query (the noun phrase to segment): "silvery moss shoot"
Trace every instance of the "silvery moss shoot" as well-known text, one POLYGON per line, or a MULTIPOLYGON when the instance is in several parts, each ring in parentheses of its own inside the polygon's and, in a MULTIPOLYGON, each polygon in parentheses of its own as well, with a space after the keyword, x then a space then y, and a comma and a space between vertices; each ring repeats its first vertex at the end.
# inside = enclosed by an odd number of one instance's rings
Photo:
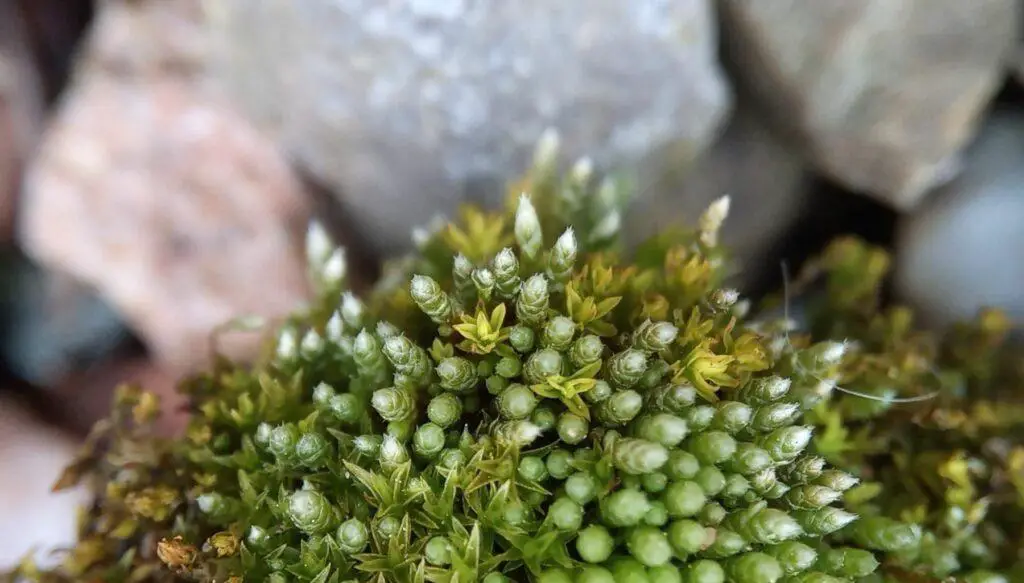
POLYGON ((57 488, 86 483, 97 495, 82 517, 79 542, 52 571, 24 563, 16 576, 37 581, 171 582, 460 583, 911 583, 1020 581, 1024 530, 1023 360, 1005 344, 1010 325, 995 311, 944 333, 920 331, 908 310, 881 301, 888 260, 883 252, 853 239, 838 241, 792 285, 792 294, 819 283, 820 293, 806 294, 807 322, 760 316, 725 283, 730 260, 718 240, 728 209, 728 198, 712 203, 693 229, 658 234, 627 258, 620 248, 620 218, 628 190, 612 178, 598 178, 585 160, 564 174, 556 172, 556 141, 549 135, 539 145, 531 171, 510 187, 506 211, 464 208, 456 221, 435 223, 413 234, 418 251, 389 265, 382 280, 361 298, 347 288, 345 255, 318 226, 310 228, 306 255, 319 298, 273 333, 265 358, 249 368, 219 358, 210 370, 181 384, 193 414, 183 438, 160 438, 150 429, 160 403, 140 387, 121 387, 111 417, 98 425, 57 488))

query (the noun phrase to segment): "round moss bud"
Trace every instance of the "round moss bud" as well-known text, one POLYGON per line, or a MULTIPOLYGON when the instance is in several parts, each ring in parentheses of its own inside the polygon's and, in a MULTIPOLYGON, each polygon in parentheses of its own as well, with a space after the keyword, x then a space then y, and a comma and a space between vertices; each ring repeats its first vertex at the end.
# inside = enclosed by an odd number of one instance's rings
POLYGON ((668 485, 668 477, 666 474, 658 472, 654 472, 641 475, 641 485, 646 492, 653 493, 658 493, 663 491, 668 485))
POLYGON ((513 420, 519 420, 528 418, 534 411, 539 403, 536 394, 528 387, 524 385, 516 383, 509 386, 497 397, 497 407, 500 414, 503 418, 513 420))
POLYGON ((376 390, 373 394, 370 403, 384 421, 398 421, 408 418, 413 412, 413 402, 411 396, 405 391, 394 387, 376 390))
POLYGON ((634 558, 630 557, 617 557, 611 561, 610 568, 617 583, 649 583, 644 565, 634 558))
POLYGON ((272 540, 272 535, 264 528, 253 524, 249 529, 246 536, 246 544, 252 549, 266 549, 272 540))
POLYGON ((512 327, 509 333, 509 342, 514 349, 521 354, 525 354, 533 349, 535 341, 535 333, 531 328, 520 325, 512 327))
POLYGON ((388 515, 377 520, 374 524, 374 529, 379 538, 386 540, 398 535, 401 529, 401 521, 394 517, 388 515))
POLYGON ((268 449, 273 431, 273 426, 266 422, 260 422, 254 433, 253 439, 255 444, 264 449, 268 449))
POLYGON ((694 520, 682 519, 673 521, 669 526, 666 533, 670 544, 679 556, 684 557, 698 552, 705 548, 711 541, 714 533, 694 520))
POLYGON ((461 450, 455 449, 444 449, 441 453, 437 461, 437 468, 444 471, 453 471, 465 465, 467 460, 465 455, 461 450))
POLYGON ((663 493, 662 499, 671 517, 682 518, 694 516, 701 510, 707 500, 705 493, 697 483, 689 481, 681 481, 670 484, 663 493))
POLYGON ((531 422, 543 431, 546 431, 554 428, 557 422, 557 416, 551 408, 545 405, 538 405, 530 416, 531 422))
POLYGON ((668 523, 669 519, 667 510, 662 502, 658 500, 651 501, 651 506, 647 513, 645 514, 642 522, 646 525, 659 527, 668 523))
POLYGON ((720 431, 708 431, 692 437, 687 443, 687 450, 697 457, 701 464, 713 465, 727 461, 735 454, 737 447, 735 439, 727 433, 720 431))
MULTIPOLYGON (((824 507, 813 510, 795 510, 790 513, 800 524, 809 535, 823 536, 838 531, 856 520, 856 515, 834 507, 824 507)), ((862 544, 864 546, 871 546, 862 544)))
POLYGON ((694 455, 688 452, 680 450, 672 450, 669 455, 669 459, 663 470, 671 480, 686 480, 694 478, 700 469, 700 463, 694 455))
POLYGON ((722 505, 716 502, 711 502, 706 504, 697 515, 697 520, 706 526, 716 526, 722 523, 728 514, 722 505))
POLYGON ((684 569, 684 580, 687 583, 725 583, 725 572, 717 561, 709 560, 700 560, 689 564, 684 569))
POLYGON ((730 580, 736 583, 776 583, 784 576, 784 572, 776 559, 767 554, 759 552, 749 552, 727 560, 725 566, 725 570, 730 580))
POLYGON ((554 501, 548 510, 548 517, 558 529, 572 532, 578 530, 582 524, 583 516, 583 509, 579 504, 567 497, 560 497, 554 501))
POLYGON ((317 468, 323 465, 326 461, 330 454, 330 445, 327 440, 320 433, 306 433, 301 437, 296 445, 296 456, 299 462, 303 465, 310 468, 317 468))
POLYGON ((513 581, 503 574, 498 572, 492 572, 483 577, 482 583, 513 583, 513 581))
POLYGON ((604 344, 598 335, 589 334, 579 338, 573 343, 569 353, 570 359, 575 366, 580 368, 598 361, 601 359, 604 349, 604 344))
POLYGON ((713 466, 705 466, 699 470, 693 479, 708 496, 716 496, 722 492, 726 485, 726 477, 719 469, 713 466))
POLYGON ((595 565, 587 565, 580 570, 576 578, 575 583, 616 583, 616 579, 611 571, 603 567, 595 565))
POLYGON ((542 334, 541 341, 542 346, 556 350, 561 351, 567 350, 571 344, 575 333, 576 325, 572 320, 564 316, 557 316, 550 319, 544 327, 542 334))
POLYGON ((601 563, 605 561, 610 557, 615 545, 614 539, 605 527, 598 525, 590 525, 580 531, 577 537, 575 545, 578 553, 583 560, 590 563, 601 563))
POLYGON ((584 472, 575 472, 566 479, 564 487, 566 495, 571 499, 581 505, 585 505, 596 498, 598 490, 598 485, 596 480, 591 474, 584 472))
POLYGON ((310 490, 300 490, 290 495, 287 502, 287 514, 295 526, 304 532, 311 534, 321 534, 331 529, 335 518, 335 511, 326 498, 318 492, 310 490))
POLYGON ((285 461, 291 461, 295 460, 297 454, 295 449, 301 436, 300 432, 296 426, 291 424, 286 424, 273 428, 270 434, 268 444, 268 448, 271 453, 280 460, 285 461))
POLYGON ((543 571, 537 578, 537 583, 573 583, 573 579, 569 572, 564 569, 555 568, 543 571))
POLYGON ((633 344, 637 349, 649 352, 659 352, 668 349, 676 339, 679 331, 677 327, 670 323, 662 321, 654 322, 647 320, 641 324, 633 334, 633 344))
POLYGON ((725 528, 717 528, 715 537, 713 541, 704 552, 704 556, 711 558, 720 559, 734 556, 742 552, 748 548, 749 544, 740 534, 725 528))
POLYGON ((666 564, 648 569, 647 576, 649 583, 683 583, 683 577, 680 569, 670 564, 666 564))
POLYGON ((687 437, 688 427, 685 420, 675 415, 664 413, 659 413, 644 417, 637 422, 636 435, 641 438, 661 444, 669 448, 676 447, 687 437))
POLYGON ((713 422, 717 411, 712 405, 697 405, 684 410, 681 415, 686 420, 691 433, 698 433, 709 429, 713 422))
POLYGON ((529 384, 541 384, 545 382, 549 376, 557 375, 561 374, 563 362, 561 354, 553 349, 545 348, 532 353, 527 360, 523 370, 523 375, 529 384))
POLYGON ((360 421, 363 417, 365 413, 365 407, 362 401, 355 395, 348 393, 332 396, 328 403, 328 409, 337 419, 343 423, 354 424, 360 421))
MULTIPOLYGON (((920 528, 916 525, 899 522, 883 516, 864 517, 852 527, 850 533, 853 539, 859 546, 869 549, 892 553, 912 549, 920 544, 921 534, 920 528)), ((827 507, 821 509, 817 512, 831 509, 827 507)))
POLYGON ((673 555, 672 547, 664 533, 659 529, 652 527, 638 527, 630 532, 627 541, 627 547, 631 555, 641 563, 648 567, 660 566, 669 563, 673 555))
POLYGON ((712 422, 712 428, 723 431, 730 434, 737 434, 749 425, 753 416, 753 409, 747 404, 735 401, 720 401, 717 406, 716 415, 712 422))
POLYGON ((784 572, 791 575, 805 571, 813 567, 819 554, 811 547, 803 543, 795 541, 786 541, 779 544, 765 547, 764 552, 771 555, 778 561, 784 572))
POLYGON ((336 538, 342 551, 348 554, 354 554, 362 552, 366 547, 369 541, 369 532, 365 524, 361 521, 355 518, 351 518, 342 523, 337 529, 336 538))
POLYGON ((314 388, 312 400, 318 409, 325 409, 331 397, 335 396, 336 393, 335 389, 326 383, 321 382, 314 388))
POLYGON ((841 577, 854 578, 866 577, 874 572, 880 564, 871 552, 862 549, 844 548, 827 549, 819 555, 816 568, 829 574, 841 577))
POLYGON ((549 474, 556 479, 563 480, 572 474, 573 470, 572 463, 572 454, 566 450, 560 449, 555 449, 548 453, 546 460, 546 466, 549 474))
POLYGON ((642 475, 656 471, 665 465, 668 460, 669 454, 668 450, 660 444, 642 439, 630 438, 622 438, 617 440, 612 451, 612 461, 616 468, 628 474, 635 475, 642 475))
POLYGON ((444 431, 440 426, 433 423, 425 423, 417 428, 413 437, 413 447, 415 452, 419 455, 426 458, 432 458, 439 454, 443 449, 445 445, 445 435, 444 431))
POLYGON ((570 412, 564 412, 559 416, 557 424, 557 431, 561 440, 572 445, 578 444, 585 439, 589 430, 589 424, 585 419, 580 416, 570 412))
POLYGON ((610 385, 605 381, 598 379, 594 386, 589 390, 582 393, 583 399, 587 402, 593 404, 601 403, 610 397, 614 392, 610 385))
POLYGON ((767 433, 789 425, 798 419, 800 414, 800 407, 798 403, 788 402, 780 402, 765 405, 757 409, 751 418, 750 427, 753 431, 767 433))
POLYGON ((612 385, 620 389, 630 389, 638 383, 647 368, 647 357, 645 353, 636 349, 627 349, 610 357, 606 363, 607 379, 612 385))
POLYGON ((534 456, 523 456, 519 461, 517 472, 519 476, 526 480, 536 482, 540 482, 547 478, 548 474, 547 468, 545 463, 541 458, 534 456))
POLYGON ((501 358, 495 365, 495 373, 501 377, 507 379, 511 379, 517 377, 521 372, 522 368, 522 364, 520 360, 513 356, 507 356, 501 358))
POLYGON ((790 461, 795 459, 806 449, 813 435, 813 429, 809 426, 788 426, 776 430, 766 435, 760 441, 760 445, 775 459, 779 461, 790 461))
POLYGON ((650 508, 650 503, 645 494, 638 490, 626 488, 614 492, 602 500, 600 504, 600 510, 602 521, 609 526, 616 527, 626 527, 639 525, 650 508))
POLYGON ((435 536, 430 538, 424 548, 424 556, 428 563, 435 566, 444 566, 450 564, 451 558, 452 544, 445 536, 435 536))
POLYGON ((440 427, 446 428, 454 424, 461 418, 462 412, 462 404, 458 396, 449 393, 442 393, 432 398, 428 404, 427 411, 428 420, 440 427))
POLYGON ((357 452, 362 455, 367 457, 374 458, 378 456, 382 441, 382 437, 375 435, 362 435, 356 437, 353 441, 353 445, 357 452))
POLYGON ((767 468, 774 466, 776 462, 767 451, 751 443, 744 442, 738 443, 734 456, 724 464, 729 470, 745 476, 755 474, 767 468))
POLYGON ((598 419, 606 425, 613 426, 624 425, 636 417, 643 407, 643 397, 633 389, 614 392, 598 405, 597 412, 598 419))
POLYGON ((465 394, 472 390, 478 381, 477 370, 470 360, 460 357, 449 357, 442 360, 435 368, 440 384, 444 389, 457 394, 465 394))

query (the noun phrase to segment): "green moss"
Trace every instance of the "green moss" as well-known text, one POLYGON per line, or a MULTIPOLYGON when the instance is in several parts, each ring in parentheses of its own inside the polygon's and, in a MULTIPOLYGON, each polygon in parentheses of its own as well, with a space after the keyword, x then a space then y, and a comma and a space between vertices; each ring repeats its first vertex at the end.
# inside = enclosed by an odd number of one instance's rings
POLYGON ((508 209, 496 212, 465 207, 457 220, 419 238, 418 252, 390 264, 378 285, 360 300, 345 289, 343 256, 318 228, 310 230, 309 261, 319 300, 278 329, 265 358, 252 368, 219 359, 210 370, 181 384, 193 414, 184 437, 164 440, 151 431, 159 403, 140 388, 121 387, 109 419, 99 424, 59 487, 85 482, 97 496, 83 518, 79 542, 56 571, 39 572, 26 563, 20 575, 43 581, 246 581, 385 582, 566 581, 635 581, 824 581, 842 577, 909 582, 954 575, 970 580, 996 580, 1018 562, 1024 477, 1018 361, 1004 354, 1005 321, 992 311, 944 336, 917 331, 904 308, 882 308, 879 295, 887 264, 883 253, 854 240, 839 241, 816 266, 828 281, 824 300, 813 306, 810 333, 789 335, 786 324, 751 320, 735 292, 723 287, 729 259, 716 242, 729 203, 713 203, 694 229, 656 235, 629 262, 620 257, 618 223, 626 192, 612 180, 592 184, 589 172, 557 176, 546 148, 530 172, 510 189, 508 209))

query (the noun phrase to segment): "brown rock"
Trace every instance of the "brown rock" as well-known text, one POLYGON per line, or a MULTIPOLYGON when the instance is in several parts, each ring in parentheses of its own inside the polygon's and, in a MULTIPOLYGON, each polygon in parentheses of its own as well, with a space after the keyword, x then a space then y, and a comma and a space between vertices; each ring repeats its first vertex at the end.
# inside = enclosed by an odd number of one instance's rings
POLYGON ((26 36, 24 26, 14 2, 1 2, 0 7, 0 244, 9 241, 13 234, 19 187, 23 168, 28 159, 42 129, 43 107, 40 80, 37 74, 26 36))
POLYGON ((854 190, 869 194, 903 210, 916 204, 928 190, 952 176, 957 155, 973 135, 978 118, 1005 77, 1005 61, 1015 42, 1020 10, 1016 0, 882 0, 801 2, 762 0, 724 0, 720 3, 724 34, 740 83, 752 88, 778 121, 790 126, 816 168, 854 190))
POLYGON ((187 399, 176 391, 179 375, 143 356, 126 356, 117 358, 85 370, 75 372, 47 393, 47 408, 60 425, 82 434, 86 433, 96 422, 109 414, 115 389, 123 383, 136 385, 159 396, 162 404, 162 414, 158 421, 158 430, 165 434, 174 434, 181 430, 187 422, 188 415, 184 408, 187 399))
MULTIPOLYGON (((232 318, 248 314, 275 316, 290 312, 308 293, 301 256, 301 242, 310 209, 300 182, 276 147, 226 104, 205 91, 201 61, 203 38, 196 1, 110 2, 102 4, 77 75, 26 178, 26 197, 19 238, 34 259, 90 283, 121 311, 163 364, 181 371, 204 363, 211 329, 232 318)), ((252 341, 223 347, 230 356, 242 357, 251 353, 252 341)))

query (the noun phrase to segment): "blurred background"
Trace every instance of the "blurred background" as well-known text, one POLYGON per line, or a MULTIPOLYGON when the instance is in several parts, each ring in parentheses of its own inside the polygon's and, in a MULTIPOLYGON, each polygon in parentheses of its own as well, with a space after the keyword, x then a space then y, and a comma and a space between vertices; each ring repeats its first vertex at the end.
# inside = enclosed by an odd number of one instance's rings
MULTIPOLYGON (((319 217, 349 249, 350 272, 371 282, 381 260, 411 247, 410 230, 466 201, 499 204, 504 184, 526 167, 535 140, 549 126, 560 132, 566 166, 587 155, 597 172, 618 171, 632 177, 639 194, 623 226, 633 242, 671 223, 693 220, 710 201, 726 193, 733 198, 724 236, 737 255, 736 285, 753 297, 778 288, 783 259, 795 270, 836 235, 855 233, 894 251, 893 295, 916 306, 929 326, 971 316, 982 305, 1002 306, 1019 326, 1024 322, 1024 61, 1021 0, 517 0, 0 0, 0 571, 31 549, 45 551, 69 542, 81 492, 50 496, 49 487, 93 422, 104 414, 116 383, 134 380, 172 400, 175 379, 206 364, 211 329, 241 314, 282 315, 307 298, 301 242, 310 217, 319 217)), ((225 351, 240 360, 253 356, 254 340, 241 335, 227 341, 225 351)), ((163 422, 170 433, 182 421, 171 411, 163 422)))

